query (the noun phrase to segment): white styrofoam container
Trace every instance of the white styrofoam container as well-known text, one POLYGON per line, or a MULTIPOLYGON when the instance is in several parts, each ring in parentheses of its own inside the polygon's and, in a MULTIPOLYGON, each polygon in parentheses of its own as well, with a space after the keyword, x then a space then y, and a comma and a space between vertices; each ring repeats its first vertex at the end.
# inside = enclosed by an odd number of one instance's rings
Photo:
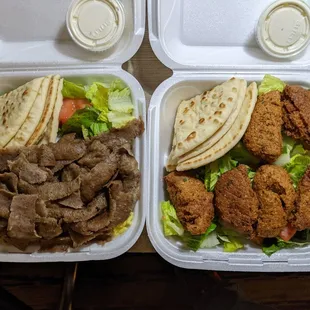
POLYGON ((177 108, 181 100, 188 99, 225 81, 233 76, 245 78, 248 82, 255 81, 260 82, 266 73, 273 74, 287 82, 310 88, 310 47, 300 57, 293 60, 280 61, 265 55, 259 48, 254 40, 255 25, 262 11, 270 4, 273 0, 181 0, 170 1, 158 0, 148 0, 148 13, 150 42, 157 57, 167 66, 173 69, 173 76, 161 84, 156 90, 152 97, 148 112, 149 174, 148 186, 149 206, 147 220, 147 228, 150 239, 157 252, 169 262, 179 267, 196 269, 213 270, 244 271, 266 271, 270 272, 289 271, 310 271, 310 247, 288 250, 282 250, 269 257, 264 254, 261 249, 249 243, 244 249, 234 253, 225 253, 221 247, 210 249, 201 249, 196 252, 184 249, 181 244, 174 239, 166 238, 163 234, 161 219, 160 202, 168 199, 163 178, 166 172, 165 166, 171 147, 174 121, 177 108))
MULTIPOLYGON (((136 79, 121 68, 122 64, 131 58, 137 51, 142 42, 145 29, 145 15, 146 5, 145 0, 122 0, 126 14, 126 29, 120 41, 113 49, 100 53, 89 52, 76 45, 69 37, 65 28, 66 12, 72 0, 58 0, 54 1, 46 0, 1 0, 0 21, 1 19, 0 38, 0 93, 14 88, 37 77, 52 74, 59 74, 64 78, 86 85, 96 81, 108 82, 117 78, 122 80, 131 88, 136 117, 140 117, 146 122, 146 104, 143 89, 136 79)), ((147 177, 147 163, 145 134, 134 142, 134 153, 141 171, 141 197, 135 208, 133 224, 124 234, 103 245, 94 244, 78 250, 73 249, 68 252, 60 253, 23 253, 12 247, 0 245, 0 261, 13 262, 44 262, 67 261, 103 260, 116 257, 124 253, 132 247, 141 234, 145 223, 146 209, 145 181, 147 177)))

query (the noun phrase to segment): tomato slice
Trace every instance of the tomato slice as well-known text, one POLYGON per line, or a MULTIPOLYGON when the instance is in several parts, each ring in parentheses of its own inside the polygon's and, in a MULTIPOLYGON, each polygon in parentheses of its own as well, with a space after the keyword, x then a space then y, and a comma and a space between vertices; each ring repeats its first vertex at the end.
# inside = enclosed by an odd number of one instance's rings
POLYGON ((297 230, 290 225, 292 224, 288 224, 281 232, 279 236, 279 237, 285 241, 288 241, 296 234, 297 230))
POLYGON ((89 101, 86 99, 74 99, 66 98, 63 100, 63 104, 59 115, 59 120, 61 124, 64 124, 75 112, 77 110, 85 108, 85 107, 90 105, 89 101))

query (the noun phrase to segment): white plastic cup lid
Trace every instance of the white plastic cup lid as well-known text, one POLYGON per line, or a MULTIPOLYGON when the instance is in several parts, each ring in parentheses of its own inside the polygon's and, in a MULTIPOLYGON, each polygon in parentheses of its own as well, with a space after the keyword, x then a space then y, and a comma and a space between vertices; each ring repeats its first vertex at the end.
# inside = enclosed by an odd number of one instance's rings
POLYGON ((74 0, 68 9, 66 22, 68 30, 72 38, 77 44, 86 49, 97 52, 103 51, 108 49, 115 45, 119 40, 123 33, 125 25, 125 15, 123 5, 117 0, 74 0))
POLYGON ((297 0, 285 1, 286 0, 281 0, 272 4, 264 11, 259 20, 257 28, 257 40, 261 48, 269 55, 279 58, 289 58, 295 56, 303 51, 310 44, 310 7, 305 2, 297 0))

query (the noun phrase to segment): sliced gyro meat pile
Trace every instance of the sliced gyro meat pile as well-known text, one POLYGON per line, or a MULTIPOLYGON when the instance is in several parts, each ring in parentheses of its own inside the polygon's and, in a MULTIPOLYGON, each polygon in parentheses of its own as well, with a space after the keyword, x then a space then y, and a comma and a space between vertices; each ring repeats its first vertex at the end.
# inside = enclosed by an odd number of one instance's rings
POLYGON ((70 246, 77 247, 95 240, 102 242, 110 240, 113 236, 113 229, 118 225, 126 221, 139 198, 140 188, 140 175, 138 164, 131 151, 131 146, 134 138, 142 134, 144 129, 142 120, 134 120, 124 128, 87 140, 76 139, 74 135, 70 134, 63 137, 58 143, 24 148, 17 151, 9 149, 2 151, 6 160, 1 160, 0 189, 0 207, 1 233, 3 238, 6 242, 16 246, 23 250, 30 244, 40 242, 43 251, 52 248, 57 250, 66 249, 70 246))

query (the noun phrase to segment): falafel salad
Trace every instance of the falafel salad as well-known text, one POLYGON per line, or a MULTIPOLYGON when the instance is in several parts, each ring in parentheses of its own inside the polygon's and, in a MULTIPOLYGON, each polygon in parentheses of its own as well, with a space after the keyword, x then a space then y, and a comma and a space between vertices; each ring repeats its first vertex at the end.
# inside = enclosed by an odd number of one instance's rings
POLYGON ((184 249, 195 251, 205 248, 222 247, 224 252, 232 252, 246 248, 249 244, 261 248, 264 253, 269 256, 282 249, 300 247, 310 245, 310 90, 298 85, 290 85, 274 76, 266 75, 260 83, 252 82, 248 84, 246 80, 234 77, 212 89, 180 103, 176 113, 171 151, 167 159, 166 166, 167 173, 164 179, 164 185, 167 191, 166 201, 161 202, 162 225, 165 237, 178 239, 184 249))

